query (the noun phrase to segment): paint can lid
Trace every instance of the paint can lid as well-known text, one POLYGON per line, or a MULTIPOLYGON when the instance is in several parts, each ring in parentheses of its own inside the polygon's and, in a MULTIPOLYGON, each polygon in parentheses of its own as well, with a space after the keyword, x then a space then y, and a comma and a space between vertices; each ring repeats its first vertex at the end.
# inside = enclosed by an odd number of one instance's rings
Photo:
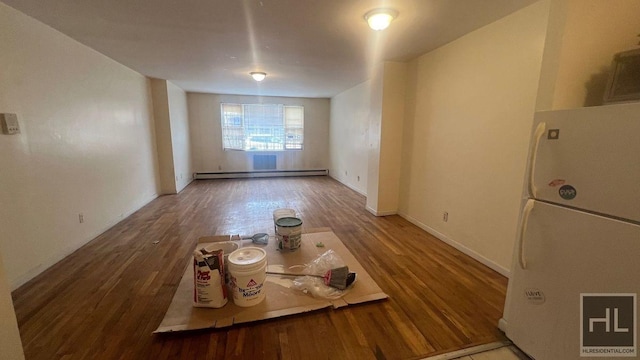
POLYGON ((273 215, 274 221, 278 219, 278 218, 287 217, 295 217, 296 213, 294 209, 284 208, 280 208, 282 209, 277 209, 273 211, 273 215))
POLYGON ((245 247, 234 251, 229 255, 228 260, 230 265, 234 265, 243 267, 248 265, 259 264, 266 261, 266 252, 264 249, 255 247, 245 247))
POLYGON ((298 218, 292 217, 282 217, 284 218, 279 218, 276 222, 277 227, 278 226, 285 227, 294 227, 301 226, 302 224, 302 220, 298 218))

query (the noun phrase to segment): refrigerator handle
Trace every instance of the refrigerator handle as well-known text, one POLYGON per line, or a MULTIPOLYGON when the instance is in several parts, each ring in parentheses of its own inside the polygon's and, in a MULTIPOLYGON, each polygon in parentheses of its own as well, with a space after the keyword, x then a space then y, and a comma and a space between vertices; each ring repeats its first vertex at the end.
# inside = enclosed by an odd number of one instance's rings
POLYGON ((529 157, 529 167, 528 171, 529 175, 528 182, 528 194, 530 198, 535 198, 537 191, 534 184, 535 176, 534 172, 535 170, 535 164, 537 159, 537 155, 540 142, 545 131, 546 125, 545 121, 538 124, 538 125, 534 133, 533 146, 530 152, 529 157))
POLYGON ((518 250, 519 254, 518 258, 521 269, 526 270, 527 264, 526 266, 525 249, 525 238, 526 230, 528 226, 528 222, 530 214, 534 207, 535 201, 531 199, 528 199, 523 210, 522 220, 520 229, 518 245, 518 250))

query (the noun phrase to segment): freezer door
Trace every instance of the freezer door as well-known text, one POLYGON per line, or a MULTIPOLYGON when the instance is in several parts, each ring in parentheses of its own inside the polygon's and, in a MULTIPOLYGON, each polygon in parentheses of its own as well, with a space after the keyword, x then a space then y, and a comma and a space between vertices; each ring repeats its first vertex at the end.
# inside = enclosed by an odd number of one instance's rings
MULTIPOLYGON (((558 360, 579 359, 581 352, 581 294, 640 294, 640 226, 541 202, 531 200, 529 212, 523 222, 526 227, 521 240, 516 243, 516 260, 510 278, 504 315, 506 335, 525 352, 539 360, 558 360)), ((632 327, 632 336, 636 339, 636 329, 626 323, 627 319, 616 324, 620 328, 632 327)))
POLYGON ((634 103, 566 110, 542 112, 536 113, 534 129, 538 131, 533 138, 530 154, 528 177, 530 197, 636 221, 640 221, 640 103, 634 103))

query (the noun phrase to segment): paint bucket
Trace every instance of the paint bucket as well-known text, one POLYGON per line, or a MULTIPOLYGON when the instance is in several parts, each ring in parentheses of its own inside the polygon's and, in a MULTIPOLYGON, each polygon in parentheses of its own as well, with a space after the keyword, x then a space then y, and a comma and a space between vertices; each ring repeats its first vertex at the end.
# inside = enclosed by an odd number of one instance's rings
POLYGON ((274 232, 277 236, 277 227, 276 223, 278 219, 286 217, 296 217, 296 215, 295 210, 286 208, 281 208, 283 209, 277 209, 273 211, 274 232))
POLYGON ((278 249, 292 251, 297 249, 300 247, 302 234, 302 220, 295 217, 284 217, 276 220, 278 249))
POLYGON ((266 276, 267 259, 265 249, 254 247, 243 247, 231 253, 228 258, 230 279, 230 285, 233 299, 235 304, 242 307, 249 307, 257 304, 264 300, 266 293, 264 287, 266 276))

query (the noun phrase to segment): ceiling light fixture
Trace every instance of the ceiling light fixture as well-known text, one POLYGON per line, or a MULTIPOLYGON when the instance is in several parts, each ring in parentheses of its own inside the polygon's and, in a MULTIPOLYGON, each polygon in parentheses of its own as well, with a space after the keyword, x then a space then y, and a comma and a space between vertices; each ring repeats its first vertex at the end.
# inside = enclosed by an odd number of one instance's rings
POLYGON ((390 23, 398 14, 398 12, 392 9, 384 8, 378 8, 370 11, 366 13, 364 17, 367 21, 371 29, 378 31, 384 30, 388 27, 390 23))
POLYGON ((265 79, 265 78, 267 74, 264 72, 250 72, 250 74, 254 80, 259 82, 265 79))

